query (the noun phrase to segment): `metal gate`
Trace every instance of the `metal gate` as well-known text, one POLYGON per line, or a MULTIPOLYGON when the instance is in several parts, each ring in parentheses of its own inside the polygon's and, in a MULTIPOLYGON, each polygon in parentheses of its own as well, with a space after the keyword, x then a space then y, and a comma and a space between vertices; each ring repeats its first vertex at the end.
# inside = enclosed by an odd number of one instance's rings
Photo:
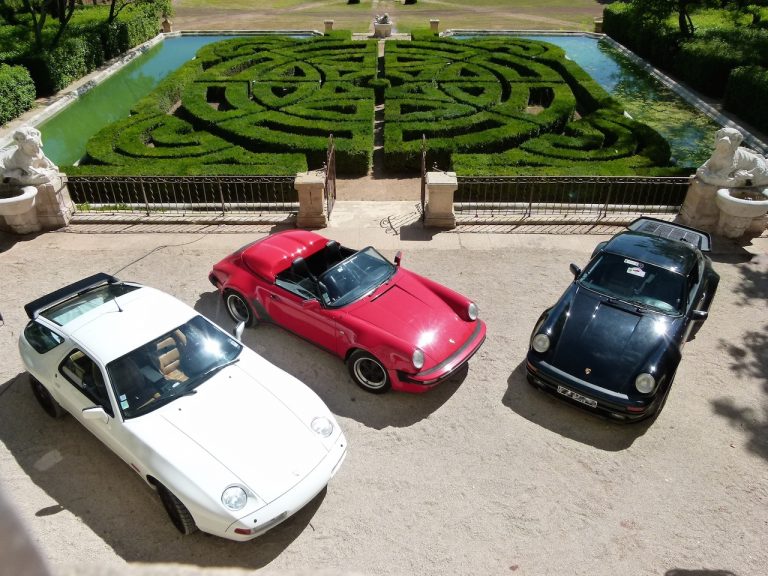
POLYGON ((422 135, 421 154, 421 199, 420 203, 421 209, 421 220, 424 221, 426 214, 425 210, 426 198, 426 158, 427 149, 426 146, 426 138, 424 134, 422 135))
POLYGON ((330 219, 336 197, 336 177, 335 154, 335 145, 333 135, 330 133, 327 153, 325 186, 324 187, 326 197, 327 211, 327 217, 330 219))

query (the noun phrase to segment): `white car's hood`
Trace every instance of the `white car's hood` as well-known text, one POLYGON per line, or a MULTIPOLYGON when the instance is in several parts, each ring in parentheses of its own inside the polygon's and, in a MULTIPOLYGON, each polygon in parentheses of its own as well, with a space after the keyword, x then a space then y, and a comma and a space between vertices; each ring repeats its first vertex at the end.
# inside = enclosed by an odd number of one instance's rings
MULTIPOLYGON (((326 456, 327 451, 317 434, 265 386, 247 372, 238 363, 224 369, 196 389, 197 393, 179 398, 147 416, 156 418, 156 432, 170 425, 230 471, 263 500, 268 503, 288 491, 310 472, 326 456)), ((185 460, 195 450, 180 450, 177 457, 185 460)), ((182 471, 189 462, 178 461, 176 466, 182 471)), ((172 463, 177 456, 173 454, 165 454, 172 463)), ((205 463, 197 462, 198 469, 205 470, 205 463)))

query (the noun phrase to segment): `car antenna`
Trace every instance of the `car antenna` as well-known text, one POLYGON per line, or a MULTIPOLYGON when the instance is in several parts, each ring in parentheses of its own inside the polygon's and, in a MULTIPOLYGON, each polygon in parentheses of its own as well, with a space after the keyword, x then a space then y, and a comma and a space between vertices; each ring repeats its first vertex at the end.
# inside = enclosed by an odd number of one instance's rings
POLYGON ((113 293, 112 294, 112 300, 115 304, 119 312, 123 312, 123 310, 117 300, 117 295, 113 293))

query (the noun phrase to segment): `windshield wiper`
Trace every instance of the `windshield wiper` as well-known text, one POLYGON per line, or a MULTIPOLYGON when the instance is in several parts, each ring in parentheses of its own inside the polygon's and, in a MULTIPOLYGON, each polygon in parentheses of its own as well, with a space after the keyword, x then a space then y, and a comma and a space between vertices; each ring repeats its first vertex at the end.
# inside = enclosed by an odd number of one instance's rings
POLYGON ((611 296, 607 298, 607 303, 614 306, 619 303, 635 308, 636 313, 647 309, 647 307, 637 302, 634 302, 620 298, 611 296))

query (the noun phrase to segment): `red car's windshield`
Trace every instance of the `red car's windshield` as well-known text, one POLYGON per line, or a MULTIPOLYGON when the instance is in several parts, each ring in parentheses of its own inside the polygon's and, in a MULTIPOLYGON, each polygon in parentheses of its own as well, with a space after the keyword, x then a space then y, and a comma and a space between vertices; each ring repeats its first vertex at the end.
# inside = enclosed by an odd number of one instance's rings
POLYGON ((370 292, 391 278, 397 269, 372 247, 368 247, 356 253, 328 269, 318 278, 323 301, 326 306, 334 308, 340 307, 350 303, 370 292))

